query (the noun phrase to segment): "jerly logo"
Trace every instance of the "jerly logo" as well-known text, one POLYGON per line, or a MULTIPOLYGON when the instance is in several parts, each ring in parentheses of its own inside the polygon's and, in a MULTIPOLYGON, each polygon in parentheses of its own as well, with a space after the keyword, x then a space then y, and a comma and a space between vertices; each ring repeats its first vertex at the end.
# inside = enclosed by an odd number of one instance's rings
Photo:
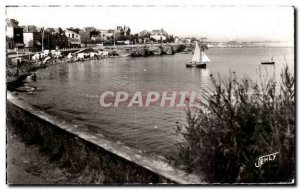
POLYGON ((272 161, 274 161, 276 159, 276 155, 280 153, 279 152, 275 152, 275 153, 270 154, 259 157, 258 161, 259 162, 255 163, 255 167, 258 167, 256 168, 260 167, 267 162, 272 161))

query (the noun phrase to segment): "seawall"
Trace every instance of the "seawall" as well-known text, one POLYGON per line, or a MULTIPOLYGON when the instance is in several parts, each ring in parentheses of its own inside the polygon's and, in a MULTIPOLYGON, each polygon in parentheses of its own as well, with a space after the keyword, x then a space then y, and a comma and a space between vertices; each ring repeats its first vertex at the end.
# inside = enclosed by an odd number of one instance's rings
POLYGON ((9 92, 7 92, 7 115, 13 122, 14 128, 22 133, 26 137, 29 142, 37 144, 41 147, 41 150, 49 154, 53 160, 59 161, 62 165, 74 168, 79 171, 87 167, 96 170, 101 170, 105 177, 104 184, 202 184, 206 182, 201 177, 185 173, 184 171, 176 169, 171 166, 163 160, 158 158, 154 158, 141 152, 131 148, 119 142, 114 142, 107 139, 102 135, 89 132, 79 125, 70 124, 32 106, 26 102, 14 96, 9 92))

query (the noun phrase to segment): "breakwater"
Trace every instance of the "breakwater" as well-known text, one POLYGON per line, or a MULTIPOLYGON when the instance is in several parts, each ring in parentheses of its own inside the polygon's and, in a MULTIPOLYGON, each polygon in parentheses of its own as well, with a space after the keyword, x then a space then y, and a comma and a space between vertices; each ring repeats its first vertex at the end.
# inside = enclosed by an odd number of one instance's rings
POLYGON ((102 134, 92 134, 86 131, 83 126, 70 124, 30 105, 24 101, 12 95, 8 91, 7 98, 7 117, 13 121, 14 128, 22 134, 31 143, 38 144, 43 152, 48 153, 52 160, 55 160, 61 163, 62 167, 67 167, 72 168, 78 172, 82 171, 88 168, 93 172, 102 172, 104 179, 103 183, 106 184, 196 184, 204 183, 201 177, 188 174, 171 166, 163 160, 159 158, 154 158, 146 155, 119 142, 114 142, 107 140, 102 134))

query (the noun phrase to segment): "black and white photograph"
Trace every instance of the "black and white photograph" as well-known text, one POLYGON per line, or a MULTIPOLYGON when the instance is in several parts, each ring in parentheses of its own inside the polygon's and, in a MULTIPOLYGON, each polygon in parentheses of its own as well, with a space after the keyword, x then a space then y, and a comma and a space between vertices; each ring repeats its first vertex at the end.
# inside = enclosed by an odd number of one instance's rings
POLYGON ((22 185, 90 185, 108 186, 201 185, 296 185, 296 24, 297 7, 293 5, 234 5, 168 4, 121 4, 69 5, 33 5, 22 5, 5 5, 5 12, 5 75, 5 98, 6 148, 6 182, 7 186, 22 185))

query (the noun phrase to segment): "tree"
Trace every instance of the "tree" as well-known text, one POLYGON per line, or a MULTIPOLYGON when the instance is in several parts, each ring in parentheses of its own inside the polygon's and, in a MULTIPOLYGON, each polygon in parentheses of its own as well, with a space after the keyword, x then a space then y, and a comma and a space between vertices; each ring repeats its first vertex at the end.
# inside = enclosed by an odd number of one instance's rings
POLYGON ((208 50, 207 41, 206 42, 207 38, 205 37, 200 37, 199 42, 200 40, 200 49, 201 51, 205 51, 208 50))
POLYGON ((70 27, 66 29, 72 31, 73 31, 79 34, 80 28, 76 28, 70 27))
POLYGON ((144 30, 140 32, 139 36, 143 38, 150 38, 150 32, 146 30, 144 30))
POLYGON ((115 34, 116 41, 124 41, 129 39, 131 37, 127 36, 129 37, 119 34, 121 33, 116 33, 118 34, 115 34))
POLYGON ((208 37, 201 37, 199 38, 200 42, 206 42, 207 38, 208 37))
POLYGON ((135 43, 137 43, 138 39, 138 34, 133 34, 135 35, 130 35, 130 40, 134 42, 135 43))
POLYGON ((204 52, 204 51, 208 50, 208 48, 207 44, 201 44, 200 42, 200 50, 204 52))
POLYGON ((81 42, 86 44, 91 42, 90 36, 90 32, 82 31, 80 31, 80 36, 81 42))
POLYGON ((167 37, 167 42, 171 43, 175 43, 173 42, 175 41, 173 35, 171 35, 167 37))
POLYGON ((91 30, 90 32, 91 36, 97 36, 101 35, 101 32, 98 30, 91 30))
POLYGON ((191 42, 197 41, 196 37, 191 37, 191 42))
POLYGON ((16 19, 10 19, 10 22, 14 23, 16 25, 20 24, 19 23, 16 19))
POLYGON ((126 36, 130 36, 131 32, 131 29, 128 27, 126 31, 124 32, 126 32, 126 36))

